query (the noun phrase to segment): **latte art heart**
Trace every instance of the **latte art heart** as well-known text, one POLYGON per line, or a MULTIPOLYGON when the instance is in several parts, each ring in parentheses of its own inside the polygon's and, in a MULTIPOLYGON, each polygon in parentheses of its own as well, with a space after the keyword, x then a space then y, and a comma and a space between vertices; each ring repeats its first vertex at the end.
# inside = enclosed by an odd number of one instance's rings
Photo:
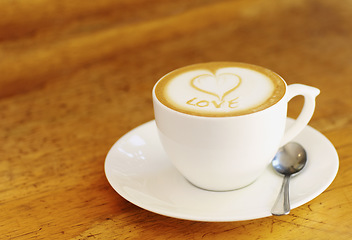
POLYGON ((214 62, 210 63, 203 63, 187 66, 173 71, 161 78, 154 88, 154 92, 157 99, 166 107, 181 113, 198 116, 214 117, 235 116, 245 115, 257 112, 266 109, 282 99, 285 93, 286 86, 281 77, 269 70, 256 66, 242 63, 220 62, 214 62))
POLYGON ((233 91, 240 86, 241 82, 241 78, 235 74, 229 73, 223 73, 216 75, 208 74, 204 74, 192 79, 191 84, 191 86, 199 91, 215 96, 220 100, 222 101, 226 95, 227 95, 233 91))

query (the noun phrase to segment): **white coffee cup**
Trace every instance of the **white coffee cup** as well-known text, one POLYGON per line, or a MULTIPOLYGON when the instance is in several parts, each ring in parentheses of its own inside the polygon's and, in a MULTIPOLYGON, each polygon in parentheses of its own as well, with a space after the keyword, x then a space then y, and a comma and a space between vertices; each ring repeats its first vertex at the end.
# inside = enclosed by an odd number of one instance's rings
POLYGON ((155 85, 153 89, 153 99, 155 118, 161 142, 169 158, 178 171, 192 184, 203 189, 217 191, 225 191, 237 189, 247 186, 257 179, 270 163, 278 148, 294 138, 309 123, 315 108, 315 98, 320 93, 319 89, 304 85, 298 84, 287 85, 279 75, 267 69, 252 65, 240 63, 217 62, 213 63, 206 63, 189 66, 176 70, 162 77, 155 85), (288 103, 293 97, 301 95, 305 98, 303 109, 293 125, 285 131, 288 103), (261 108, 253 108, 247 107, 258 97, 261 108), (214 112, 209 111, 201 112, 206 107, 212 107, 214 112), (168 99, 160 94, 161 88, 166 94, 168 99), (166 92, 163 85, 169 85, 166 92), (266 101, 266 96, 273 98, 266 101), (183 84, 177 86, 177 81, 183 84), (180 99, 181 104, 175 103, 180 99), (176 80, 175 84, 169 83, 176 80), (176 100, 171 100, 172 95, 176 100), (233 113, 227 114, 234 109, 233 113), (196 95, 201 97, 192 97, 196 95), (266 106, 263 102, 267 102, 266 106))

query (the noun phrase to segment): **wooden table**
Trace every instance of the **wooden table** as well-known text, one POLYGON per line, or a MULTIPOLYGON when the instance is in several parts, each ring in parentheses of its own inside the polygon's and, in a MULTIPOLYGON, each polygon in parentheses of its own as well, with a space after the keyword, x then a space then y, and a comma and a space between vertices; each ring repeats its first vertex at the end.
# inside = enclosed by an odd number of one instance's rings
MULTIPOLYGON (((187 0, 164 1, 122 0, 79 1, 75 0, 51 1, 45 0, 0 1, 0 224, 0 239, 352 239, 352 25, 352 1, 318 0, 249 1, 187 0), (133 128, 153 118, 151 90, 155 82, 163 75, 176 68, 194 63, 219 60, 253 63, 274 70, 284 77, 289 84, 297 82, 321 88, 316 110, 310 125, 325 135, 335 146, 341 159, 337 177, 327 190, 313 200, 294 210, 286 216, 228 223, 197 222, 162 216, 142 209, 130 203, 116 193, 109 184, 104 173, 105 156, 114 142, 133 128)), ((297 116, 302 101, 298 98, 290 105, 289 116, 297 116)))

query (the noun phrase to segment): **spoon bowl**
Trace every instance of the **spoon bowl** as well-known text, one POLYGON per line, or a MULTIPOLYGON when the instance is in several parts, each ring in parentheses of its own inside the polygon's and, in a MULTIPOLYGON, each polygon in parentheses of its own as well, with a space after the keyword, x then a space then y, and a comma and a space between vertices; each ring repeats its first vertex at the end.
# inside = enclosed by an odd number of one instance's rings
POLYGON ((275 170, 279 173, 283 175, 290 175, 295 174, 302 170, 306 164, 307 158, 306 152, 304 148, 299 144, 294 142, 292 142, 279 149, 279 150, 272 161, 272 165, 275 170))
POLYGON ((273 215, 285 215, 290 212, 289 191, 289 181, 291 176, 297 174, 303 169, 306 164, 307 160, 307 155, 305 150, 299 143, 291 142, 280 148, 272 161, 272 166, 279 174, 284 175, 284 180, 280 192, 276 201, 271 211, 273 215))

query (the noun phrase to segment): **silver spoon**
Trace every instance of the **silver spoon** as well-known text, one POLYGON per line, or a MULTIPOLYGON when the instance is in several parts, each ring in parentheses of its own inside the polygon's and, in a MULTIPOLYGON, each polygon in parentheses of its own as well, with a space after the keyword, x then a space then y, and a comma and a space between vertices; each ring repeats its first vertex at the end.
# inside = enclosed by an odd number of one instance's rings
POLYGON ((283 183, 279 194, 273 207, 271 211, 272 214, 277 216, 284 215, 288 214, 290 212, 289 189, 289 184, 290 176, 297 173, 303 169, 306 163, 307 159, 307 155, 305 149, 298 143, 291 142, 280 148, 276 155, 272 161, 272 165, 275 170, 280 174, 284 175, 283 183))

